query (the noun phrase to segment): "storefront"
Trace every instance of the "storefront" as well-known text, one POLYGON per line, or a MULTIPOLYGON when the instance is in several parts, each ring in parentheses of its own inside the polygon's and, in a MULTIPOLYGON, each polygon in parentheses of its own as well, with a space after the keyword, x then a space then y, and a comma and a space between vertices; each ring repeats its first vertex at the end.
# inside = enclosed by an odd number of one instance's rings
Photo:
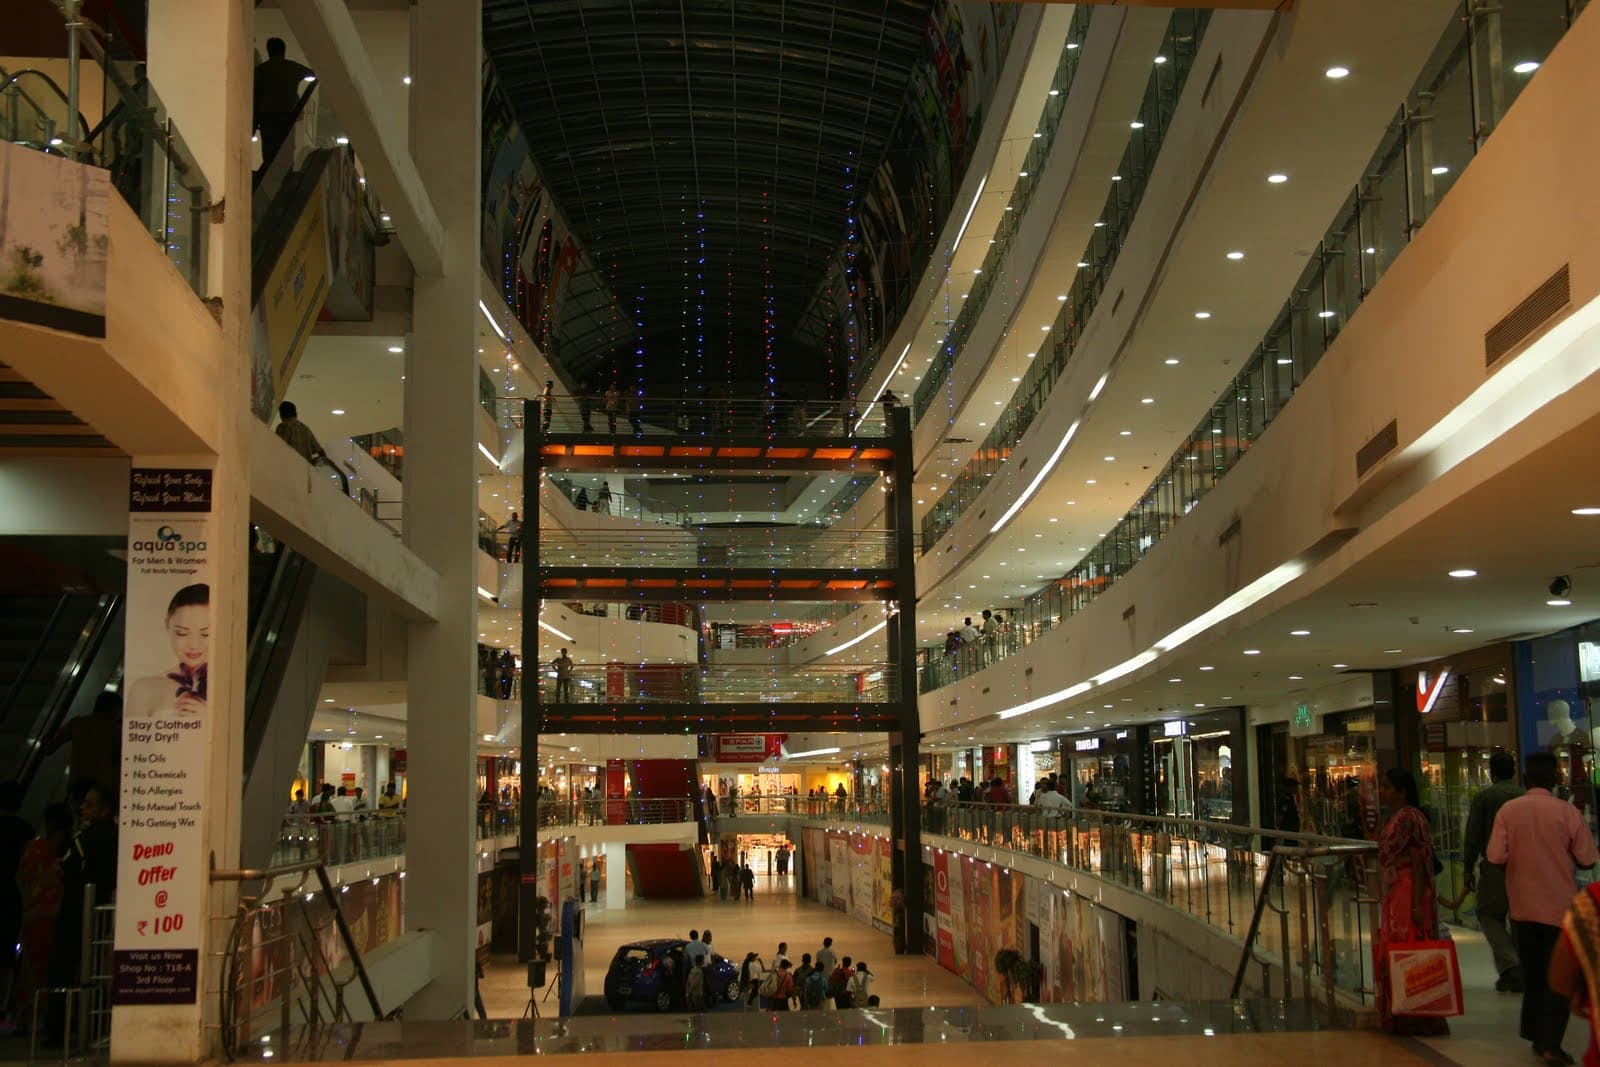
POLYGON ((1062 758, 1071 786, 1070 798, 1074 806, 1120 812, 1136 811, 1139 806, 1135 800, 1144 794, 1137 727, 1127 727, 1094 734, 1075 735, 1061 740, 1062 758))
POLYGON ((1317 714, 1308 704, 1289 721, 1260 726, 1257 745, 1262 769, 1260 803, 1263 825, 1274 826, 1285 779, 1291 778, 1300 783, 1300 832, 1354 838, 1373 838, 1378 830, 1376 716, 1369 702, 1366 706, 1317 714))
POLYGON ((1600 622, 1591 622, 1561 632, 1515 644, 1512 649, 1514 706, 1518 737, 1523 752, 1551 751, 1559 758, 1562 775, 1561 792, 1584 812, 1592 831, 1597 830, 1595 749, 1600 745, 1600 733, 1595 720, 1595 701, 1600 698, 1600 622))
POLYGON ((1150 725, 1145 731, 1148 741, 1144 771, 1148 786, 1149 808, 1154 814, 1249 823, 1247 774, 1244 762, 1246 738, 1244 708, 1230 708, 1150 725))

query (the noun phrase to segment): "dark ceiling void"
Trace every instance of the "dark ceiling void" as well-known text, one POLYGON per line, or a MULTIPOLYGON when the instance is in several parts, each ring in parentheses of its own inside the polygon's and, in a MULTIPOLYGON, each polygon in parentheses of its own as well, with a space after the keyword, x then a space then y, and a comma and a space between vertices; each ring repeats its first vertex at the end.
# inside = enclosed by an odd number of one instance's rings
POLYGON ((598 332, 606 346, 566 346, 562 358, 575 380, 611 378, 659 396, 708 384, 812 394, 841 392, 849 373, 814 350, 791 343, 851 225, 855 207, 882 163, 915 70, 927 55, 932 0, 484 0, 484 41, 496 75, 547 186, 601 280, 606 280, 630 329, 598 332))

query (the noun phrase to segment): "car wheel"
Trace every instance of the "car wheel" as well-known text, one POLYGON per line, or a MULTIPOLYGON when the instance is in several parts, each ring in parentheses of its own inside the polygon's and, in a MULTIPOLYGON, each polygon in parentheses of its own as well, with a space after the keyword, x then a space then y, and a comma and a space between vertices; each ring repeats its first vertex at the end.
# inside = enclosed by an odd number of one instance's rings
POLYGON ((731 980, 726 986, 724 990, 724 998, 727 1003, 738 1003, 740 999, 738 983, 731 980))
POLYGON ((669 991, 663 990, 656 995, 655 1000, 655 1005, 658 1010, 663 1012, 670 1011, 672 1004, 672 999, 669 991))
POLYGON ((623 1010, 625 1001, 619 996, 608 996, 606 999, 608 1005, 612 1011, 619 1012, 623 1010))

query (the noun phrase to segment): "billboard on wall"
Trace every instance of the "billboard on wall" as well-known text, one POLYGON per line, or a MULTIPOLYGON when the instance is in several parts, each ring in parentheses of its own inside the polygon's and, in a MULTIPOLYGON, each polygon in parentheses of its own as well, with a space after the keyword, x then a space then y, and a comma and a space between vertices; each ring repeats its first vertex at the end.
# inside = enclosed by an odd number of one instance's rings
POLYGON ((99 338, 105 336, 106 286, 108 251, 109 171, 0 140, 0 316, 99 338))
POLYGON ((780 756, 788 735, 781 733, 768 734, 725 734, 716 736, 715 761, 719 763, 760 763, 780 756))

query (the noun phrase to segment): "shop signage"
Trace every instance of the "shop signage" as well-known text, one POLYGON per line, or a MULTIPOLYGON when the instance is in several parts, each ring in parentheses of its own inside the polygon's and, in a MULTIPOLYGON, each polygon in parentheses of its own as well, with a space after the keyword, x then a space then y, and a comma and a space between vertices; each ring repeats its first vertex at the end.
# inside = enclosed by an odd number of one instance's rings
POLYGON ((1307 736, 1316 734, 1318 730, 1318 716, 1314 714, 1309 705, 1305 703, 1301 703, 1296 706, 1290 725, 1290 736, 1307 736))
POLYGON ((1100 738, 1081 738, 1074 741, 1075 751, 1082 752, 1089 752, 1098 750, 1100 746, 1100 738))
POLYGON ((1187 725, 1186 721, 1181 720, 1177 721, 1173 721, 1163 724, 1163 735, 1168 738, 1185 736, 1186 730, 1187 725))
POLYGON ((210 722, 208 710, 209 639, 213 624, 211 602, 212 470, 134 467, 130 473, 124 702, 117 895, 112 970, 112 1003, 119 1005, 192 1004, 198 1002, 199 948, 206 917, 205 785, 210 722))
POLYGON ((1447 668, 1430 681, 1428 671, 1419 671, 1416 692, 1416 701, 1418 713, 1426 715, 1432 712, 1450 676, 1451 671, 1447 668))
POLYGON ((1034 753, 1046 753, 1051 751, 1053 743, 1048 740, 1039 740, 1030 743, 1029 750, 1034 753))
POLYGON ((716 737, 716 763, 760 763, 767 759, 776 758, 782 754, 782 747, 787 738, 788 734, 724 734, 716 737))

